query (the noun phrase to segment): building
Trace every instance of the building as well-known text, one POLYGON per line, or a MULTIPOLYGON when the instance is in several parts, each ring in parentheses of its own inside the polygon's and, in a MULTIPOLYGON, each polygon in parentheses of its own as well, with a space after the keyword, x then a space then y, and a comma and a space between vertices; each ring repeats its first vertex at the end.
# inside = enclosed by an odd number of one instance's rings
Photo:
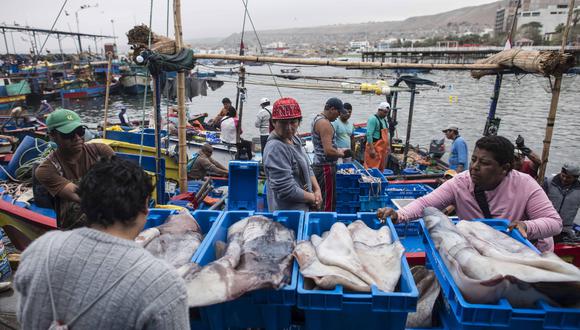
POLYGON ((496 12, 496 18, 494 28, 494 32, 496 35, 502 33, 507 33, 510 29, 518 7, 518 0, 507 0, 503 7, 498 8, 496 12))
POLYGON ((389 39, 382 39, 378 41, 375 45, 375 49, 380 51, 390 49, 388 48, 392 48, 396 45, 397 45, 399 40, 396 38, 391 38, 389 39))
POLYGON ((352 51, 364 51, 370 49, 370 43, 367 41, 351 41, 349 44, 349 49, 352 51))
MULTIPOLYGON (((520 12, 518 15, 518 20, 517 25, 519 29, 523 25, 533 22, 537 22, 541 24, 541 33, 546 38, 550 38, 550 35, 556 31, 556 27, 561 24, 566 24, 568 12, 568 5, 564 4, 560 4, 538 9, 520 12)), ((574 11, 580 11, 580 6, 576 6, 574 11)))

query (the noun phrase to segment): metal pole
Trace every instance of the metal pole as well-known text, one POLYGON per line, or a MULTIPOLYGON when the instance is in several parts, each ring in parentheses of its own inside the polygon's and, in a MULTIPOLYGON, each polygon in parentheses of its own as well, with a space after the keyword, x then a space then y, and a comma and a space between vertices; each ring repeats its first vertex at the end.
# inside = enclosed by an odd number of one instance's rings
MULTIPOLYGON (((165 177, 164 173, 161 173, 161 147, 159 141, 159 135, 157 135, 156 152, 156 163, 157 187, 156 191, 158 204, 163 204, 165 196, 165 188, 162 184, 161 179, 165 177)), ((159 134, 161 111, 160 83, 160 77, 161 76, 157 75, 153 77, 155 82, 154 92, 155 104, 155 121, 156 133, 159 134)))
MULTIPOLYGON (((187 184, 187 176, 186 131, 186 120, 185 97, 185 72, 181 70, 177 73, 178 103, 178 107, 179 125, 178 129, 179 165, 179 185, 181 193, 187 192, 188 187, 187 184)), ((175 36, 177 52, 180 52, 183 47, 181 17, 181 9, 180 0, 174 0, 174 14, 175 36)))
MULTIPOLYGON (((545 136, 543 143, 544 143, 542 155, 542 161, 540 165, 538 176, 538 183, 543 184, 547 166, 549 155, 554 126, 556 118, 557 109, 560 95, 562 79, 562 74, 557 74, 552 90, 552 97, 550 107, 550 111, 547 120, 545 136)), ((574 10, 575 0, 569 0, 567 22, 562 39, 562 43, 560 51, 560 54, 564 54, 570 28, 572 18, 572 14, 574 10)))
POLYGON ((406 167, 407 161, 411 132, 413 115, 413 113, 415 96, 416 92, 414 83, 413 85, 408 86, 412 89, 411 91, 411 95, 409 111, 407 128, 405 146, 404 152, 403 163, 406 167))
POLYGON ((97 38, 96 37, 92 38, 94 39, 95 51, 94 50, 95 54, 97 54, 99 53, 97 42, 97 38))
POLYGON ((79 54, 82 54, 83 51, 82 48, 81 38, 80 35, 77 35, 79 47, 79 54))
POLYGON ((62 50, 62 46, 60 36, 60 34, 57 34, 57 38, 59 46, 59 49, 61 57, 63 69, 63 79, 67 79, 66 70, 65 58, 62 50))
POLYGON ((4 39, 6 50, 6 54, 8 55, 10 54, 9 50, 6 36, 6 32, 5 29, 2 29, 2 31, 4 39))
POLYGON ((13 32, 9 33, 11 34, 11 38, 14 54, 18 53, 16 51, 16 49, 13 35, 13 32))
POLYGON ((499 119, 495 117, 498 101, 500 93, 503 76, 503 74, 499 73, 496 76, 494 87, 493 95, 491 99, 490 109, 488 115, 485 127, 483 133, 484 136, 497 135, 497 133, 499 122, 496 126, 495 122, 499 119))
POLYGON ((32 31, 33 39, 33 50, 36 56, 40 56, 39 51, 37 43, 36 35, 35 31, 32 31))
POLYGON ((107 73, 106 84, 106 88, 104 114, 104 115, 103 138, 106 139, 106 134, 108 123, 108 108, 109 102, 110 88, 110 84, 112 75, 111 71, 112 61, 112 53, 109 52, 107 55, 108 55, 107 73))
MULTIPOLYGON (((243 111, 243 107, 245 99, 245 68, 242 63, 239 70, 240 79, 238 87, 238 93, 236 102, 238 103, 238 124, 236 127, 236 142, 238 146, 241 141, 242 121, 243 111)), ((241 150, 237 150, 239 156, 240 151, 241 150)))

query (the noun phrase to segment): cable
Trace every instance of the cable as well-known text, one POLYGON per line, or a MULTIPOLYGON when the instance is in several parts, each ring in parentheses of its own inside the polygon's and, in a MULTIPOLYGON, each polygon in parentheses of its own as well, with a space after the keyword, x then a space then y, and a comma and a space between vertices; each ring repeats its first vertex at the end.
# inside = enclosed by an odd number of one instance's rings
MULTIPOLYGON (((263 48, 261 42, 254 24, 247 7, 247 1, 249 0, 242 0, 243 5, 244 3, 245 12, 247 15, 250 22, 260 48, 260 54, 264 54, 263 48)), ((275 77, 273 77, 274 84, 275 84, 280 97, 283 97, 283 95, 280 90, 280 89, 277 84, 277 82, 275 77)), ((268 69, 273 76, 272 68, 271 70, 271 65, 267 62, 268 69)))

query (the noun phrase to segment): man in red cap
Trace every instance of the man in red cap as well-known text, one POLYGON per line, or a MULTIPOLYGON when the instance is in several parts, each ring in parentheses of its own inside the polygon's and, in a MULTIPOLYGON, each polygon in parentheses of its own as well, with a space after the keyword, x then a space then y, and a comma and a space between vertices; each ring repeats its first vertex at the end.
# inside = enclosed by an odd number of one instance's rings
POLYGON ((313 172, 309 164, 308 156, 302 146, 302 142, 296 134, 302 118, 301 110, 298 103, 292 98, 282 98, 275 102, 272 111, 272 117, 274 128, 269 137, 263 153, 263 159, 267 182, 267 192, 269 211, 282 210, 301 210, 306 211, 319 209, 322 201, 321 191, 313 172))
POLYGON ((339 115, 347 112, 344 108, 342 101, 334 97, 327 100, 323 112, 316 115, 312 123, 311 131, 312 135, 312 141, 315 155, 312 167, 317 180, 321 187, 322 195, 322 205, 321 210, 326 211, 334 211, 336 198, 335 194, 336 172, 336 163, 338 158, 347 158, 352 156, 352 150, 341 150, 337 148, 335 130, 331 123, 337 119, 339 115))

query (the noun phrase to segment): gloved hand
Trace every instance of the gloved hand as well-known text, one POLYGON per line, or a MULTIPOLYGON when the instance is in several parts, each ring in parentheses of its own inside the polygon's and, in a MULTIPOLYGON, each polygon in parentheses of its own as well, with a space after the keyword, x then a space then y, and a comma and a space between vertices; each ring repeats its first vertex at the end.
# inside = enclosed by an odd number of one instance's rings
POLYGON ((531 155, 531 149, 525 146, 524 139, 521 135, 518 135, 517 139, 516 140, 516 148, 520 150, 525 156, 528 156, 530 153, 531 155))
POLYGON ((343 157, 343 158, 347 158, 352 157, 353 154, 351 149, 347 149, 343 151, 344 156, 343 157))

